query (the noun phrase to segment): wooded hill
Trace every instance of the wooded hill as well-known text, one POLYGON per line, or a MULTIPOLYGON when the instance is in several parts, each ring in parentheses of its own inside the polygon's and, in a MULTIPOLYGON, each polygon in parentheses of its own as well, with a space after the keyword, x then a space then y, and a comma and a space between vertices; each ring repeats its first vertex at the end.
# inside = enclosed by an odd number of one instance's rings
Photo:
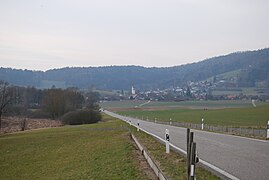
POLYGON ((149 68, 138 66, 117 66, 95 67, 69 67, 58 69, 54 69, 43 72, 39 71, 23 70, 7 68, 0 68, 0 80, 4 80, 14 85, 25 86, 34 86, 38 88, 49 88, 54 85, 59 88, 72 87, 77 87, 82 89, 94 87, 98 89, 113 90, 129 90, 132 85, 139 89, 144 90, 160 88, 159 89, 175 86, 181 86, 190 81, 200 81, 225 73, 238 70, 237 79, 237 83, 239 87, 253 87, 258 83, 268 87, 269 83, 269 48, 259 50, 232 53, 227 55, 210 58, 196 63, 187 64, 179 66, 158 68, 154 67, 149 68))

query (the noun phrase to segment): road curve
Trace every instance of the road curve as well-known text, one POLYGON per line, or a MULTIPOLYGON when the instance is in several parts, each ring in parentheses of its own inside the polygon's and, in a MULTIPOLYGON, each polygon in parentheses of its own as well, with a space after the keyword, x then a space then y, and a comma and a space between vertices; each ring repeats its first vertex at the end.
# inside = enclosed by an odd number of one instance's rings
MULTIPOLYGON (((254 180, 269 180, 269 142, 264 140, 259 140, 223 134, 209 132, 196 130, 192 130, 194 133, 194 140, 197 144, 197 149, 199 158, 231 175, 231 179, 254 180)), ((139 126, 145 130, 162 138, 163 140, 165 132, 165 129, 169 129, 170 133, 170 142, 176 146, 186 151, 186 128, 177 127, 173 126, 158 124, 141 120, 139 120, 139 126)), ((138 119, 123 116, 107 111, 104 112, 107 114, 125 121, 130 121, 133 125, 137 125, 138 119)))

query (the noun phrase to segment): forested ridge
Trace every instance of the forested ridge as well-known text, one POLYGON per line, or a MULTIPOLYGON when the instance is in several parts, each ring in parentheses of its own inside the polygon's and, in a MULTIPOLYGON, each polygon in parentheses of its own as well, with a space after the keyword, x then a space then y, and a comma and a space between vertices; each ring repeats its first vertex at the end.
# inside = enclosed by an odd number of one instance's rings
POLYGON ((52 69, 44 72, 42 71, 36 71, 7 68, 0 68, 0 79, 9 82, 10 84, 22 86, 34 86, 40 88, 48 88, 54 85, 57 87, 77 87, 82 89, 96 87, 94 88, 109 90, 129 89, 132 85, 140 89, 158 89, 174 86, 180 86, 189 81, 200 81, 224 73, 236 70, 240 70, 240 74, 238 78, 238 86, 254 87, 256 82, 267 81, 269 82, 269 48, 259 50, 232 53, 227 55, 210 58, 196 63, 187 64, 178 66, 157 68, 153 66, 149 68, 140 66, 117 66, 95 67, 69 67, 58 69, 52 69))

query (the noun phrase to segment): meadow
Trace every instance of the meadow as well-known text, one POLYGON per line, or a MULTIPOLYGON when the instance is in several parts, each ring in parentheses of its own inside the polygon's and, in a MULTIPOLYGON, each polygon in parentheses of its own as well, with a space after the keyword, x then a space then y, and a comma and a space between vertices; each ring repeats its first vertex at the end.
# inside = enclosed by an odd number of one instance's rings
POLYGON ((263 105, 263 106, 244 108, 236 108, 214 109, 179 109, 157 110, 151 110, 141 109, 126 111, 122 111, 118 113, 127 116, 135 117, 152 120, 158 119, 156 120, 161 121, 171 121, 170 120, 177 122, 183 122, 199 124, 201 123, 201 119, 203 118, 205 124, 216 125, 221 125, 237 127, 244 127, 263 128, 265 129, 267 125, 267 121, 269 120, 269 105, 263 105))
MULTIPOLYGON (((169 102, 163 101, 152 101, 149 103, 142 106, 139 106, 149 101, 139 100, 125 100, 123 101, 111 101, 101 102, 100 105, 103 108, 115 110, 129 110, 133 108, 141 108, 145 109, 146 108, 150 109, 154 108, 159 109, 174 109, 178 108, 191 109, 202 109, 207 108, 216 109, 231 108, 235 108, 252 107, 252 104, 250 100, 224 100, 214 101, 210 100, 206 101, 182 101, 178 102, 170 101, 169 102)), ((269 103, 267 102, 259 102, 259 101, 255 103, 257 106, 268 105, 269 105, 269 103)))
POLYGON ((105 118, 106 122, 102 122, 97 124, 76 126, 67 126, 59 128, 55 128, 22 132, 3 135, 0 136, 0 165, 1 179, 148 179, 141 169, 139 164, 139 160, 134 152, 135 148, 129 137, 129 133, 126 129, 122 129, 124 123, 107 116, 105 118))
POLYGON ((140 107, 139 105, 147 101, 122 101, 105 103, 101 104, 101 106, 110 110, 117 112, 122 115, 136 117, 143 119, 155 120, 155 118, 159 121, 170 121, 170 117, 174 122, 183 122, 199 124, 201 123, 201 119, 204 118, 204 123, 212 125, 222 125, 236 127, 265 128, 265 129, 267 125, 267 121, 269 120, 269 102, 254 102, 258 106, 253 108, 251 101, 240 101, 232 100, 230 101, 193 101, 171 102, 150 102, 150 103, 140 107))
MULTIPOLYGON (((167 176, 176 179, 186 179, 186 162, 184 158, 178 154, 171 152, 168 156, 165 152, 165 147, 152 137, 142 132, 137 132, 136 129, 119 120, 103 114, 103 121, 99 123, 89 125, 67 126, 56 128, 33 130, 2 135, 0 137, 0 159, 1 179, 96 179, 155 179, 153 174, 145 165, 145 160, 141 159, 141 155, 134 145, 130 138, 130 130, 136 135, 152 156, 158 163, 167 176)), ((197 167, 197 178, 202 179, 218 179, 218 178, 202 168, 197 167)))

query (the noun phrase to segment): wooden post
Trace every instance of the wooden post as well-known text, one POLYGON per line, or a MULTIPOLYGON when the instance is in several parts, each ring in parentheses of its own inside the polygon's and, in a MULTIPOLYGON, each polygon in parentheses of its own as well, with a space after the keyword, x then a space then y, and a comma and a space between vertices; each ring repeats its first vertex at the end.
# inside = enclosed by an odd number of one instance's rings
POLYGON ((190 178, 188 179, 192 180, 196 179, 195 176, 195 171, 196 157, 196 143, 194 142, 192 142, 191 147, 191 158, 190 173, 190 178))

